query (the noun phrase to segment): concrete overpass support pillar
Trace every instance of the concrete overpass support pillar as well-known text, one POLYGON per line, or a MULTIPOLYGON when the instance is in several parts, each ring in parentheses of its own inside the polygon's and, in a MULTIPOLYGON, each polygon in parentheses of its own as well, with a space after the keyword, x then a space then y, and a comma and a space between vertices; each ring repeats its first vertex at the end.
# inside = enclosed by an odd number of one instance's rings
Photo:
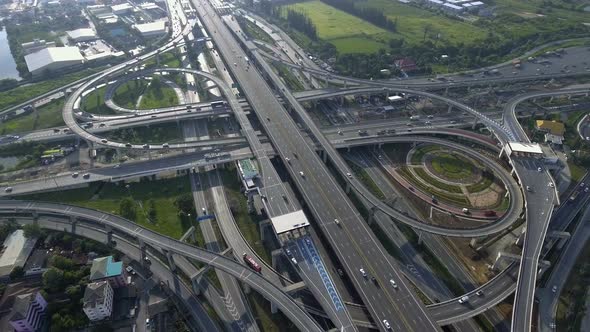
POLYGON ((520 261, 520 256, 502 252, 498 252, 497 258, 492 266, 492 270, 498 270, 499 266, 499 264, 506 260, 515 261, 520 261))
POLYGON ((447 86, 447 89, 446 87, 443 95, 446 96, 448 95, 449 88, 447 86))
POLYGON ((377 146, 378 149, 381 150, 384 143, 379 143, 377 146))
POLYGON ((266 228, 270 225, 270 220, 267 219, 259 223, 259 229, 261 241, 264 242, 266 241, 266 235, 265 237, 266 232, 266 228))
POLYGON ((419 246, 423 245, 423 232, 421 231, 417 231, 418 235, 418 245, 421 245, 419 246))
POLYGON ((568 232, 553 231, 548 234, 548 236, 555 239, 556 238, 558 239, 557 248, 560 251, 570 238, 571 236, 572 235, 568 232))
POLYGON ((522 247, 524 240, 526 229, 526 227, 523 227, 522 230, 521 234, 518 236, 515 242, 515 245, 519 247, 522 247))
POLYGON ((498 158, 500 159, 505 151, 504 146, 502 146, 501 151, 499 153, 498 158))
POLYGON ((173 256, 173 253, 167 250, 164 250, 165 255, 166 255, 169 267, 172 272, 176 272, 176 267, 173 256))
POLYGON ((70 216, 71 229, 71 233, 74 234, 76 234, 76 232, 77 218, 74 216, 70 216))
POLYGON ((37 225, 39 220, 39 216, 38 211, 34 210, 31 212, 33 220, 33 224, 37 225))
POLYGON ((453 106, 451 105, 449 105, 447 112, 450 113, 451 113, 453 106))
POLYGON ((276 314, 278 312, 278 308, 273 301, 270 301, 271 305, 271 312, 272 314, 276 314))

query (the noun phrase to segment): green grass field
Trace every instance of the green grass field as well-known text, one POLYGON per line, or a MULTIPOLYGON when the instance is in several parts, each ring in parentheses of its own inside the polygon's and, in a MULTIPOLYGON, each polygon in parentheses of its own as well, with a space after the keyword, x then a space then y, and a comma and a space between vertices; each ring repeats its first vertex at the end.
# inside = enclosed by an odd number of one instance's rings
POLYGON ((73 82, 97 72, 103 68, 97 68, 95 69, 89 69, 67 75, 54 79, 44 81, 37 83, 30 84, 5 91, 0 92, 0 109, 4 109, 24 102, 32 98, 73 82))
POLYGON ((90 93, 83 98, 81 104, 81 109, 89 113, 93 114, 110 115, 115 114, 115 112, 106 106, 104 102, 104 95, 107 87, 102 87, 95 90, 90 93))
POLYGON ((485 37, 486 31, 471 24, 449 18, 424 9, 414 7, 394 1, 384 0, 366 0, 368 1, 358 3, 358 6, 379 9, 390 19, 397 22, 397 32, 391 35, 396 38, 402 38, 411 44, 416 44, 422 42, 424 35, 424 31, 425 27, 430 27, 428 35, 436 35, 440 33, 440 39, 456 43, 461 42, 469 43, 479 38, 485 37))
POLYGON ((36 113, 31 113, 21 117, 16 118, 0 124, 0 134, 4 135, 6 134, 19 133, 55 127, 64 125, 62 114, 62 108, 64 103, 64 99, 59 99, 50 102, 50 103, 38 108, 36 113))
POLYGON ((150 84, 146 90, 139 105, 139 109, 146 109, 159 108, 177 105, 179 104, 178 98, 174 90, 166 85, 162 85, 160 89, 154 89, 150 84))
POLYGON ((288 8, 305 13, 310 18, 317 29, 318 35, 321 38, 335 45, 340 53, 371 53, 376 51, 381 48, 386 48, 388 40, 392 38, 393 34, 366 21, 330 6, 318 1, 310 1, 308 2, 297 3, 286 6, 288 8))
POLYGON ((121 85, 116 89, 113 97, 113 101, 118 105, 126 108, 135 109, 136 103, 138 98, 144 91, 147 85, 147 80, 133 80, 121 85))
POLYGON ((57 196, 55 192, 30 195, 26 197, 28 199, 59 202, 91 208, 115 214, 119 214, 119 202, 122 198, 131 196, 137 203, 137 223, 155 231, 178 239, 191 226, 182 224, 178 211, 174 204, 175 199, 180 195, 191 192, 190 185, 187 176, 170 179, 166 179, 133 183, 129 183, 129 190, 122 185, 117 185, 113 183, 93 183, 87 188, 76 189, 60 191, 57 196), (156 219, 154 223, 147 218, 147 202, 151 199, 155 200, 156 212, 156 219))
POLYGON ((437 152, 436 157, 432 158, 431 163, 433 168, 435 172, 449 179, 460 179, 468 177, 472 175, 473 164, 467 160, 456 155, 456 154, 437 152))

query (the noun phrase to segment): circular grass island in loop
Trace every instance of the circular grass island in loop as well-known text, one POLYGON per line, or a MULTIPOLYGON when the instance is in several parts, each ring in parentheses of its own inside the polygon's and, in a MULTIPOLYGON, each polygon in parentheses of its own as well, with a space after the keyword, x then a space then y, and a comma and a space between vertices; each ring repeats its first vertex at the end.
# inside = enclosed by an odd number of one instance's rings
POLYGON ((423 165, 432 173, 436 176, 442 179, 463 184, 473 184, 477 182, 481 179, 481 165, 474 160, 469 159, 460 155, 456 152, 439 151, 432 151, 424 156, 423 165))
POLYGON ((453 210, 452 206, 456 208, 466 208, 480 210, 495 210, 499 212, 504 211, 507 206, 507 201, 504 197, 505 189, 502 184, 498 183, 494 174, 487 169, 482 161, 436 145, 425 144, 417 146, 410 150, 406 158, 406 165, 400 168, 401 175, 417 189, 431 197, 431 202, 441 208, 447 205, 453 210))

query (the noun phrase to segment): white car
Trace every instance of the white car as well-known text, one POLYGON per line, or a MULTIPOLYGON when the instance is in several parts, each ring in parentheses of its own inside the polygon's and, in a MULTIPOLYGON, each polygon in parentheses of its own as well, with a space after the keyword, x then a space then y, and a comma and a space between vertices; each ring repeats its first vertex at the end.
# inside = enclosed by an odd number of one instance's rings
POLYGON ((305 177, 305 176, 303 171, 300 171, 299 173, 301 177, 305 177))
POLYGON ((366 278, 367 276, 367 274, 363 268, 360 268, 359 270, 362 276, 366 278))
POLYGON ((554 188, 554 184, 551 182, 549 182, 548 185, 549 187, 554 188))
POLYGON ((467 303, 469 299, 469 297, 467 296, 462 296, 458 301, 460 304, 467 303))
POLYGON ((538 172, 542 172, 542 168, 540 167, 537 168, 538 172))
POLYGON ((398 286, 394 280, 392 279, 390 279, 390 283, 395 290, 396 288, 397 290, 398 286))
POLYGON ((387 330, 391 330, 391 327, 388 321, 384 319, 383 322, 382 320, 384 326, 387 330))
POLYGON ((346 174, 348 178, 352 178, 352 174, 350 173, 346 173, 346 174))
POLYGON ((530 186, 526 186, 526 191, 531 192, 532 190, 530 186))

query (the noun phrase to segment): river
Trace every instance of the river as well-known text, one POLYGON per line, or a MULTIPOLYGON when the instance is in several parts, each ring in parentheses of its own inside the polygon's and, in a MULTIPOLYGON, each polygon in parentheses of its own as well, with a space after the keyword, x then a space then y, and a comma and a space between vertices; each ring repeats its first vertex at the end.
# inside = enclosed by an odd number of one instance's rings
POLYGON ((6 29, 3 28, 0 32, 0 79, 11 78, 15 79, 20 80, 19 74, 16 68, 16 64, 11 54, 9 45, 7 37, 6 29))

